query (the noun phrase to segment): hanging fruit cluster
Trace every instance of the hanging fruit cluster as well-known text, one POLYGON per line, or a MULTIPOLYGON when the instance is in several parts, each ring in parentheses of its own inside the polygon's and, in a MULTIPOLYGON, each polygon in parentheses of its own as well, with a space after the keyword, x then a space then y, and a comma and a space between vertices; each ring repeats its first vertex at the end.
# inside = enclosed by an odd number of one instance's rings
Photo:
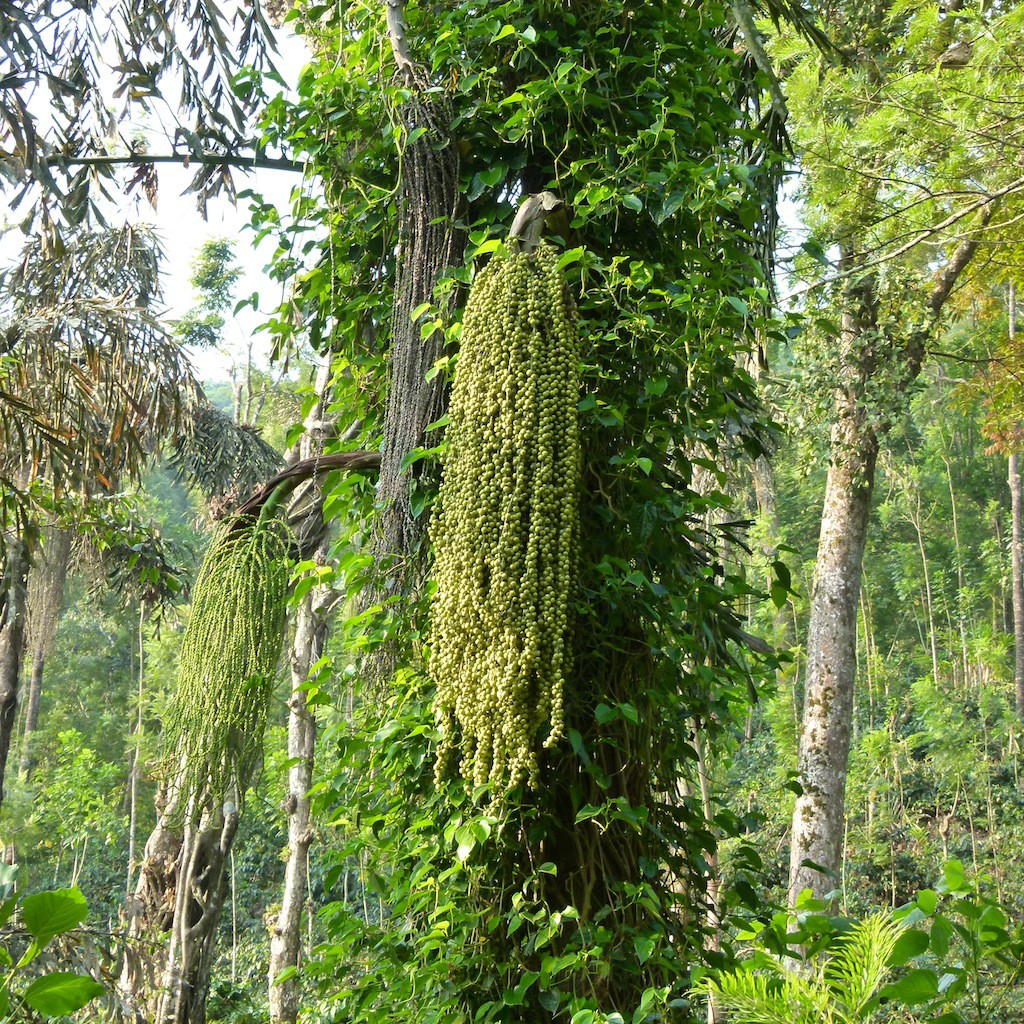
POLYGON ((436 596, 432 607, 431 670, 437 687, 436 706, 444 737, 438 765, 441 771, 455 746, 462 750, 461 774, 476 785, 490 784, 497 799, 522 780, 537 785, 539 745, 554 745, 563 735, 563 688, 571 668, 574 595, 578 546, 580 465, 578 411, 580 345, 574 306, 551 248, 542 244, 536 253, 497 254, 473 284, 465 313, 457 374, 452 395, 444 471, 434 529, 436 596))
POLYGON ((270 513, 230 524, 210 545, 194 587, 190 620, 182 642, 176 689, 167 722, 170 745, 183 801, 182 811, 193 816, 209 806, 218 806, 234 790, 243 793, 261 759, 267 710, 285 633, 292 539, 287 527, 270 513))

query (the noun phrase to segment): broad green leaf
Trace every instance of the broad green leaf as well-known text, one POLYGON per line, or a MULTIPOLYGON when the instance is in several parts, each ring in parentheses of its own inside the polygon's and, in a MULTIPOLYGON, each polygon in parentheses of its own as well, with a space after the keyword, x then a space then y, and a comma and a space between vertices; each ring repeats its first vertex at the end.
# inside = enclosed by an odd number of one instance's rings
POLYGON ((915 968, 902 978, 895 982, 884 987, 879 994, 882 998, 886 998, 910 1005, 926 1001, 938 995, 938 978, 935 971, 922 968, 915 968))
POLYGON ((43 945, 57 935, 72 930, 85 920, 88 910, 85 898, 77 887, 47 891, 24 897, 21 904, 22 916, 25 928, 43 945))
POLYGON ((65 972, 56 972, 36 979, 25 992, 23 997, 26 1004, 45 1017, 63 1016, 75 1012, 83 1007, 91 1000, 105 992, 104 987, 88 976, 65 972))
POLYGON ((919 956, 928 949, 929 939, 928 933, 907 928, 898 938, 892 953, 887 962, 889 967, 901 966, 913 958, 919 956))

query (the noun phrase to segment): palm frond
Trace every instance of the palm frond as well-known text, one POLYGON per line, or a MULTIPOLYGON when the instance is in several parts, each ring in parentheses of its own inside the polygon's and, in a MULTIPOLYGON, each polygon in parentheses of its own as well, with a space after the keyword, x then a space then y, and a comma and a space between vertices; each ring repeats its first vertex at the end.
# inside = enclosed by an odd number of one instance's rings
POLYGON ((170 457, 171 463, 181 478, 201 491, 208 500, 229 496, 239 501, 248 497, 262 482, 276 473, 283 466, 280 454, 262 438, 256 429, 236 424, 232 417, 207 402, 197 407, 187 427, 178 436, 170 457))
POLYGON ((834 1019, 826 991, 813 981, 783 969, 780 974, 766 975, 740 970, 723 975, 712 987, 716 1003, 729 1013, 729 1019, 736 1024, 828 1024, 834 1019))
MULTIPOLYGON (((52 201, 55 197, 67 224, 104 223, 97 199, 110 190, 112 167, 73 167, 76 158, 108 155, 113 144, 123 143, 119 128, 129 108, 145 109, 158 97, 167 99, 166 110, 180 112, 174 142, 183 154, 235 158, 255 152, 256 134, 252 129, 253 115, 263 102, 258 75, 272 69, 273 36, 258 2, 216 3, 204 0, 184 5, 173 0, 147 0, 103 6, 93 0, 55 5, 51 0, 0 0, 0 141, 0 185, 6 180, 15 206, 42 187, 45 200, 36 207, 37 223, 53 231, 58 214, 52 201), (234 77, 245 68, 254 87, 236 90, 234 77), (36 99, 45 96, 50 102, 44 112, 36 99), (176 98, 169 89, 181 90, 176 98)), ((203 160, 195 161, 191 187, 201 207, 218 191, 235 192, 229 165, 203 160)))

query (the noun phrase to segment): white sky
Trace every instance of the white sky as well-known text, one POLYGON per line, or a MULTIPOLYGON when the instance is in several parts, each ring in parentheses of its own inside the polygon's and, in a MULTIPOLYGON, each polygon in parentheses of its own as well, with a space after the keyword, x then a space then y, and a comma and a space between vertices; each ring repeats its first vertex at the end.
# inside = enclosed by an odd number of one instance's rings
MULTIPOLYGON (((236 256, 244 274, 235 287, 236 300, 259 292, 261 316, 247 307, 234 318, 226 313, 225 352, 208 350, 191 352, 197 374, 203 382, 227 380, 232 354, 243 357, 249 338, 255 339, 254 354, 258 363, 264 363, 270 347, 265 335, 253 332, 282 299, 281 285, 270 281, 262 270, 271 259, 276 241, 272 236, 265 239, 259 248, 255 248, 255 235, 249 228, 248 200, 241 199, 236 206, 223 199, 208 204, 208 218, 205 222, 196 209, 194 196, 182 194, 193 172, 174 165, 158 165, 159 184, 158 205, 155 212, 145 203, 138 215, 151 221, 165 249, 164 278, 164 296, 168 319, 176 319, 195 304, 195 296, 189 281, 192 262, 199 248, 210 239, 227 238, 234 241, 236 256)), ((241 190, 251 187, 279 209, 288 209, 292 187, 300 185, 300 176, 289 171, 262 170, 246 174, 236 172, 236 186, 241 190)))

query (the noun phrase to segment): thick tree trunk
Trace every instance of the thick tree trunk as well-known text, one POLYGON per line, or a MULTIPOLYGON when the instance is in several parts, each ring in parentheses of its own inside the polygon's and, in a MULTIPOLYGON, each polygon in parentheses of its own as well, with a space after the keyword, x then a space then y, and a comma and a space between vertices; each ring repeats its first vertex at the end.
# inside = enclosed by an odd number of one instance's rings
POLYGON ((30 777, 35 761, 32 749, 33 735, 38 728, 44 667, 55 640, 64 601, 64 590, 71 554, 71 531, 55 527, 49 527, 43 531, 43 543, 29 574, 27 589, 27 618, 26 623, 27 649, 32 651, 33 661, 26 716, 21 742, 19 773, 27 781, 30 777))
POLYGON ((3 582, 2 615, 0 622, 0 807, 3 801, 5 772, 14 730, 25 629, 29 556, 27 543, 19 537, 7 537, 6 560, 3 582))
POLYGON ((837 877, 842 853, 845 793, 856 663, 857 610, 878 443, 875 435, 866 424, 863 410, 852 409, 832 430, 833 461, 828 474, 811 603, 800 763, 802 794, 797 798, 793 821, 789 894, 791 906, 806 887, 818 898, 835 886, 829 875, 803 862, 810 861, 837 877))
POLYGON ((227 801, 215 813, 203 815, 198 825, 178 826, 174 797, 163 805, 158 822, 147 843, 138 883, 128 906, 130 942, 120 980, 121 994, 134 1020, 154 1024, 203 1024, 214 955, 216 932, 229 884, 230 854, 240 817, 237 799, 227 801), (164 937, 169 934, 169 942, 164 948, 164 937))

